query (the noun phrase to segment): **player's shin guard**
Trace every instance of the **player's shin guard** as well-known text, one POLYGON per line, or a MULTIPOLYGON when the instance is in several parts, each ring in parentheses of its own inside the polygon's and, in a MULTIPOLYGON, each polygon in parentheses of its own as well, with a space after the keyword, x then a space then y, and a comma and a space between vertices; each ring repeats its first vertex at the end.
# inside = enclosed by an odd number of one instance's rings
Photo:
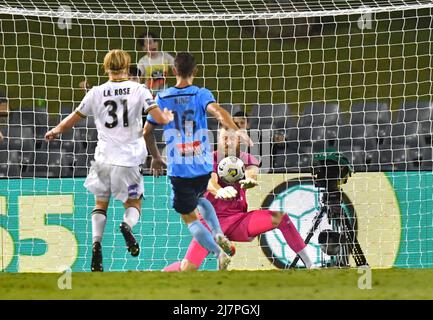
POLYGON ((106 223, 106 211, 101 209, 94 209, 92 212, 92 237, 93 243, 92 247, 92 251, 91 272, 102 272, 103 270, 102 248, 101 244, 102 240, 102 235, 103 235, 106 223))
POLYGON ((215 256, 218 256, 221 250, 209 231, 200 221, 196 220, 191 223, 188 224, 188 228, 190 232, 192 235, 200 245, 210 252, 214 253, 215 256))
POLYGON ((102 243, 102 238, 104 231, 106 223, 106 211, 101 209, 94 209, 92 212, 92 218, 91 216, 92 222, 92 237, 93 243, 98 242, 102 243))
POLYGON ((215 236, 219 234, 223 234, 221 227, 214 208, 210 201, 202 197, 198 199, 199 212, 210 228, 212 232, 213 236, 215 236))
POLYGON ((281 222, 278 228, 282 233, 287 243, 292 250, 297 253, 307 268, 311 268, 312 263, 306 251, 306 245, 303 240, 299 233, 287 214, 284 214, 281 222))
POLYGON ((123 222, 127 223, 131 229, 138 223, 140 216, 140 212, 136 207, 132 207, 132 206, 128 208, 125 211, 123 219, 123 222))

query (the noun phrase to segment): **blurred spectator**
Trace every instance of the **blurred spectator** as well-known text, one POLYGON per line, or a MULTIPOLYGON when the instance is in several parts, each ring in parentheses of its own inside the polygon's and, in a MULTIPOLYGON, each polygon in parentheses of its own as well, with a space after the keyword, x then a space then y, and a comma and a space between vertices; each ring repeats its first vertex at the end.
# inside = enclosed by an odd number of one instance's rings
POLYGON ((278 148, 279 148, 285 145, 286 141, 286 137, 285 134, 284 129, 275 129, 273 135, 273 145, 278 148))
POLYGON ((274 125, 271 150, 272 156, 272 166, 274 170, 273 172, 284 172, 286 166, 287 166, 286 162, 286 158, 288 151, 288 144, 286 138, 285 130, 277 125, 274 125))
POLYGON ((168 53, 159 50, 160 42, 156 35, 150 32, 144 32, 139 36, 138 43, 141 48, 146 54, 138 61, 138 68, 145 79, 145 83, 155 96, 160 91, 165 89, 166 80, 169 70, 174 64, 174 57, 168 53))
POLYGON ((244 129, 248 131, 251 127, 251 125, 247 114, 242 111, 239 111, 234 114, 233 119, 236 124, 240 129, 244 129))
MULTIPOLYGON (((5 125, 3 124, 7 124, 7 119, 9 114, 9 110, 8 101, 4 93, 2 92, 0 92, 0 124, 5 125)), ((3 135, 1 131, 0 132, 0 142, 3 141, 3 135)))

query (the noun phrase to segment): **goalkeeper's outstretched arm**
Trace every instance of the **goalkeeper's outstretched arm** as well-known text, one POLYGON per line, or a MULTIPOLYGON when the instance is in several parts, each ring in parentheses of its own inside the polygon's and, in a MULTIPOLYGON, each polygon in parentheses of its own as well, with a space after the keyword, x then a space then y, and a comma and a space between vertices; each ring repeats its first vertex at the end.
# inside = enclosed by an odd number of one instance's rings
POLYGON ((256 165, 251 165, 246 168, 245 173, 245 179, 244 179, 238 182, 241 184, 242 189, 248 189, 256 187, 259 184, 257 180, 259 169, 256 165))

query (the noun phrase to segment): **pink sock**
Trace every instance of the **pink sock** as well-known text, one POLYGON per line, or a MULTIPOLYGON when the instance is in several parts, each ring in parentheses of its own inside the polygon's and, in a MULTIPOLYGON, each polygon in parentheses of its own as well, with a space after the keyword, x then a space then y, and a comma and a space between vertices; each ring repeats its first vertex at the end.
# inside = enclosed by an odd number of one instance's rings
POLYGON ((289 246, 294 252, 298 253, 303 250, 306 246, 302 238, 294 225, 291 221, 288 215, 285 214, 283 217, 281 222, 278 228, 282 233, 286 241, 289 246))
POLYGON ((179 261, 175 262, 169 265, 162 270, 164 272, 180 272, 181 262, 182 261, 179 261))

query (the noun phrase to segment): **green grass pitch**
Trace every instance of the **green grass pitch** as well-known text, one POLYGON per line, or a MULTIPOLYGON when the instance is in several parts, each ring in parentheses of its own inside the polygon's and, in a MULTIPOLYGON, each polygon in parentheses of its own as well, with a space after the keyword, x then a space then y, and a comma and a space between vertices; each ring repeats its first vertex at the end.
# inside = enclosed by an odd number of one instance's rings
POLYGON ((433 270, 425 269, 392 269, 372 270, 371 279, 371 289, 358 289, 359 274, 356 269, 323 269, 321 270, 267 271, 247 271, 176 273, 148 272, 77 273, 72 273, 72 290, 60 290, 57 285, 59 274, 20 274, 4 273, 0 274, 0 299, 142 299, 149 300, 190 299, 194 300, 205 299, 231 300, 238 299, 264 300, 271 299, 433 299, 433 285, 431 281, 433 274, 433 270))

